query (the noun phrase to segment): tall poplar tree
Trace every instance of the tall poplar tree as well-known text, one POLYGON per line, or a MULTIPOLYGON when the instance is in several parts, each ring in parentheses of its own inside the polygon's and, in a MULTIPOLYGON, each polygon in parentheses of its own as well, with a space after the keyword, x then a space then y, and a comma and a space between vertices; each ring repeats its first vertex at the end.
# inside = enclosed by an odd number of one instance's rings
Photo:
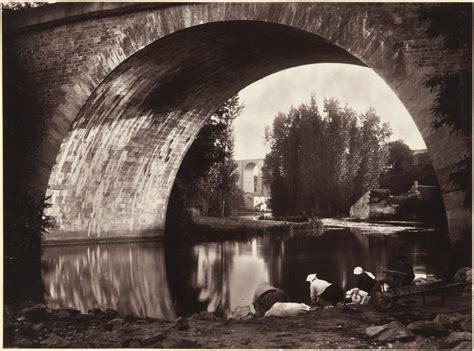
POLYGON ((270 188, 272 196, 271 204, 274 214, 278 216, 292 214, 327 215, 346 215, 351 204, 366 191, 378 185, 378 178, 386 162, 387 150, 386 143, 390 133, 389 125, 382 123, 373 109, 359 115, 347 106, 342 107, 337 100, 331 99, 324 102, 324 117, 320 114, 313 95, 309 104, 302 104, 297 108, 291 108, 287 114, 279 113, 271 128, 266 129, 266 140, 271 150, 266 156, 263 171, 264 180, 270 188))

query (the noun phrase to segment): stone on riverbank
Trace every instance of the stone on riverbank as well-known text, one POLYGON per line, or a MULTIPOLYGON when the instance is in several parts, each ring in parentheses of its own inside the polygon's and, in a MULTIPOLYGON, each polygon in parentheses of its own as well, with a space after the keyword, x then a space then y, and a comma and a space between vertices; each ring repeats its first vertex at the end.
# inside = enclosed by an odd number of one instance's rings
POLYGON ((123 319, 119 318, 116 318, 109 321, 104 325, 104 329, 108 331, 112 331, 121 329, 123 326, 125 322, 123 319))
POLYGON ((465 320, 461 322, 460 321, 460 326, 462 330, 471 332, 472 330, 472 320, 471 316, 466 316, 465 320))
POLYGON ((33 330, 37 332, 38 331, 44 330, 43 329, 47 326, 43 323, 37 323, 39 324, 35 324, 33 327, 33 330))
POLYGON ((445 327, 449 329, 459 329, 460 327, 460 323, 464 321, 465 320, 465 316, 459 313, 454 313, 452 314, 437 314, 436 316, 433 320, 433 322, 439 323, 445 327))
POLYGON ((67 308, 63 308, 65 309, 60 309, 52 311, 51 313, 52 317, 58 320, 67 320, 80 314, 80 311, 75 309, 67 308))
POLYGON ((189 329, 189 323, 187 319, 182 317, 178 317, 175 324, 175 328, 179 331, 185 331, 189 329))
POLYGON ((417 321, 410 323, 407 327, 407 329, 411 330, 413 333, 425 336, 446 336, 449 334, 449 330, 439 323, 430 321, 417 321))
POLYGON ((151 336, 143 338, 140 342, 142 346, 147 346, 156 344, 161 341, 165 339, 166 337, 163 333, 159 332, 151 336))
POLYGON ((133 338, 128 338, 124 340, 123 340, 121 344, 122 347, 129 348, 140 348, 141 346, 140 340, 133 338))
POLYGON ((48 348, 64 348, 69 346, 70 344, 67 340, 55 334, 50 334, 46 339, 40 342, 41 345, 48 348))
POLYGON ((452 348, 456 346, 465 341, 471 341, 472 339, 472 334, 469 332, 464 331, 460 332, 452 332, 452 333, 448 335, 444 341, 444 346, 448 348, 452 348))
POLYGON ((470 346, 471 333, 452 330, 456 333, 463 333, 454 340, 453 334, 449 337, 426 337, 399 332, 409 330, 404 326, 417 321, 430 321, 438 314, 450 315, 460 313, 465 323, 470 319, 470 307, 471 299, 457 297, 457 300, 450 299, 447 306, 429 305, 421 305, 413 310, 408 310, 381 313, 368 306, 352 306, 360 312, 349 315, 340 307, 308 313, 297 317, 284 319, 252 319, 248 321, 226 320, 206 312, 197 314, 185 322, 183 318, 173 321, 142 317, 131 323, 125 322, 123 318, 116 318, 109 321, 104 317, 107 313, 95 311, 89 315, 78 314, 67 319, 62 320, 54 318, 55 310, 47 310, 48 314, 44 321, 35 323, 22 316, 22 309, 34 306, 13 306, 4 317, 4 347, 40 348, 51 348, 66 344, 68 348, 118 348, 122 347, 145 348, 168 348, 177 347, 196 348, 200 347, 209 348, 343 348, 351 349, 364 348, 436 349, 442 347, 449 348, 445 343, 460 350, 470 346), (371 339, 365 335, 366 328, 373 331, 371 339), (187 330, 178 330, 180 324, 189 326, 187 330))
POLYGON ((410 340, 415 338, 414 334, 402 324, 396 321, 394 321, 384 325, 378 326, 370 327, 366 329, 366 334, 373 338, 377 338, 377 340, 384 343, 387 342, 393 342, 398 340, 403 341, 410 340))
POLYGON ((183 339, 179 340, 170 345, 169 348, 187 348, 185 349, 199 348, 201 347, 199 343, 195 342, 194 340, 186 339, 183 339))
POLYGON ((48 314, 46 306, 43 304, 38 304, 31 307, 23 308, 22 313, 26 319, 36 322, 40 322, 44 320, 47 316, 48 314))
POLYGON ((373 326, 366 328, 366 333, 370 338, 376 337, 379 335, 388 328, 388 324, 384 325, 378 326, 373 326))
POLYGON ((125 321, 131 323, 135 322, 136 321, 141 318, 137 315, 138 314, 133 313, 126 315, 124 318, 125 321))
POLYGON ((452 349, 457 350, 472 350, 472 342, 467 341, 463 341, 455 347, 452 349))

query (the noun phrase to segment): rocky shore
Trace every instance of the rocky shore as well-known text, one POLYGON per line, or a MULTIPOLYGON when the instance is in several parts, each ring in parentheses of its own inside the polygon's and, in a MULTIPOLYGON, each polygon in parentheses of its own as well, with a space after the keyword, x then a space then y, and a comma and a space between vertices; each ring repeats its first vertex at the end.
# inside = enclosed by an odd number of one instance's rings
POLYGON ((219 348, 386 348, 409 349, 471 349, 472 328, 471 307, 472 299, 470 291, 448 298, 444 306, 436 296, 428 299, 425 306, 418 299, 402 302, 386 313, 378 312, 370 305, 339 306, 322 310, 317 310, 297 317, 283 318, 276 317, 244 320, 224 320, 204 311, 187 318, 181 317, 174 321, 159 320, 155 318, 141 318, 133 314, 124 316, 113 310, 92 310, 85 314, 73 309, 61 309, 51 310, 40 304, 26 303, 13 306, 4 306, 4 346, 26 348, 219 348))

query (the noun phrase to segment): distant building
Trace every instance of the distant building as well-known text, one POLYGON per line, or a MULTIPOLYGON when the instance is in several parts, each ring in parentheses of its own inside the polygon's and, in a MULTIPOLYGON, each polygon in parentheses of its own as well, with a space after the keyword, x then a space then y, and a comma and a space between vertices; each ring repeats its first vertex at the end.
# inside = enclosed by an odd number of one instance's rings
POLYGON ((262 175, 262 168, 264 165, 264 159, 248 159, 246 160, 236 160, 239 176, 237 183, 238 188, 244 192, 245 208, 247 210, 267 211, 267 202, 270 197, 270 190, 264 185, 262 175))
POLYGON ((444 209, 440 191, 438 186, 421 185, 415 180, 413 186, 405 193, 398 195, 391 195, 389 189, 373 189, 368 191, 359 198, 350 208, 350 217, 360 219, 389 219, 420 220, 425 222, 436 223, 442 221, 441 217, 444 209))
POLYGON ((390 200, 390 189, 372 189, 363 194, 350 208, 350 217, 360 219, 374 219, 384 217, 391 217, 397 214, 398 205, 392 204, 390 200))

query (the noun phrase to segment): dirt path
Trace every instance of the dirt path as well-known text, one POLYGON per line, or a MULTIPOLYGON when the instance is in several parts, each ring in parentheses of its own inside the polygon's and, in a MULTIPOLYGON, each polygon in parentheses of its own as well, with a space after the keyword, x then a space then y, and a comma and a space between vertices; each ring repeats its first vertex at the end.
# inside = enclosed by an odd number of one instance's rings
POLYGON ((144 348, 294 348, 377 348, 381 346, 388 348, 445 348, 453 333, 465 339, 470 338, 471 324, 471 296, 465 293, 459 296, 448 298, 444 307, 437 298, 429 299, 425 306, 418 300, 396 306, 388 313, 381 313, 374 310, 372 306, 351 306, 347 309, 342 306, 312 312, 297 317, 252 319, 240 321, 220 319, 206 312, 175 321, 162 321, 150 318, 142 319, 132 316, 120 317, 116 311, 110 310, 103 311, 95 310, 86 315, 73 310, 58 310, 50 311, 41 306, 25 308, 6 306, 4 310, 4 342, 6 347, 70 347, 119 348, 123 347, 144 348), (449 316, 456 315, 463 323, 446 326, 446 332, 436 336, 419 335, 419 332, 400 340, 381 341, 366 334, 366 328, 397 321, 406 326, 415 321, 431 321, 439 314, 449 316))

